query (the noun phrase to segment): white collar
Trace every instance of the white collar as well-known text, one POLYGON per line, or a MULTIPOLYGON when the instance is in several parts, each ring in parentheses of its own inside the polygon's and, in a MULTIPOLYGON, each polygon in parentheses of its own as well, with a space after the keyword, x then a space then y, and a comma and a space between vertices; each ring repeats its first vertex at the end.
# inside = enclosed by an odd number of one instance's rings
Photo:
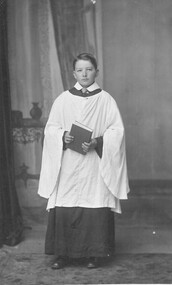
MULTIPOLYGON (((98 84, 95 82, 93 84, 86 88, 89 92, 91 92, 95 90, 100 88, 98 84)), ((74 86, 77 90, 81 90, 83 87, 77 82, 74 86)))

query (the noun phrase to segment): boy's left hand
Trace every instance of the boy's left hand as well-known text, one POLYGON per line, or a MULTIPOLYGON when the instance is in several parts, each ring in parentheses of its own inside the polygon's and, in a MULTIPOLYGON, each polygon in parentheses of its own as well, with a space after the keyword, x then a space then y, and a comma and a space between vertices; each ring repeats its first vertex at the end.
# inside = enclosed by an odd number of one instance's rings
POLYGON ((84 142, 82 145, 83 151, 87 153, 88 152, 91 150, 95 149, 97 145, 97 140, 95 139, 91 139, 90 143, 88 143, 84 142))

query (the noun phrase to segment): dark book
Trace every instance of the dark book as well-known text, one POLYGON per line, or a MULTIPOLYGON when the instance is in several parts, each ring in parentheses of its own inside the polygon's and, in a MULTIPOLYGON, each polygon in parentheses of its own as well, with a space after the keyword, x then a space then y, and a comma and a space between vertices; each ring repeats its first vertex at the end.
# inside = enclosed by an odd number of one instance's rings
POLYGON ((66 145, 66 147, 72 150, 82 154, 84 155, 87 154, 83 151, 82 147, 82 143, 86 142, 88 143, 90 142, 93 130, 82 124, 76 121, 73 123, 70 131, 70 135, 74 137, 74 141, 66 145))

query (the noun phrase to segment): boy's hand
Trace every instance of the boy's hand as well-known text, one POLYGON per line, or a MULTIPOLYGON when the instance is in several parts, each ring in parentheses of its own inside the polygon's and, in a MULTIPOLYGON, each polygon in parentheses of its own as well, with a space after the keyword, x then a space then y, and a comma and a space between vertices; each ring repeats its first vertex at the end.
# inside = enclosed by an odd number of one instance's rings
POLYGON ((93 139, 89 142, 91 143, 86 143, 85 141, 82 145, 83 151, 87 153, 88 152, 91 150, 95 149, 97 145, 97 140, 95 139, 93 139))
POLYGON ((64 135, 64 142, 67 144, 71 143, 74 139, 74 137, 70 135, 70 134, 67 130, 64 135))

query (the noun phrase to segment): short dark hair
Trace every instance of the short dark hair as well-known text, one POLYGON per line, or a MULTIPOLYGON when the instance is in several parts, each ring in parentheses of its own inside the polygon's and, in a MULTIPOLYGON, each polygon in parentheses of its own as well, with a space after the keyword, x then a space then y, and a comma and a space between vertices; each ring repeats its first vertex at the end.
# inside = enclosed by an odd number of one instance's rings
POLYGON ((73 70, 75 70, 76 62, 79 60, 86 60, 91 62, 96 70, 97 70, 97 61, 96 59, 92 54, 88 53, 82 53, 77 56, 76 57, 73 61, 73 70))

